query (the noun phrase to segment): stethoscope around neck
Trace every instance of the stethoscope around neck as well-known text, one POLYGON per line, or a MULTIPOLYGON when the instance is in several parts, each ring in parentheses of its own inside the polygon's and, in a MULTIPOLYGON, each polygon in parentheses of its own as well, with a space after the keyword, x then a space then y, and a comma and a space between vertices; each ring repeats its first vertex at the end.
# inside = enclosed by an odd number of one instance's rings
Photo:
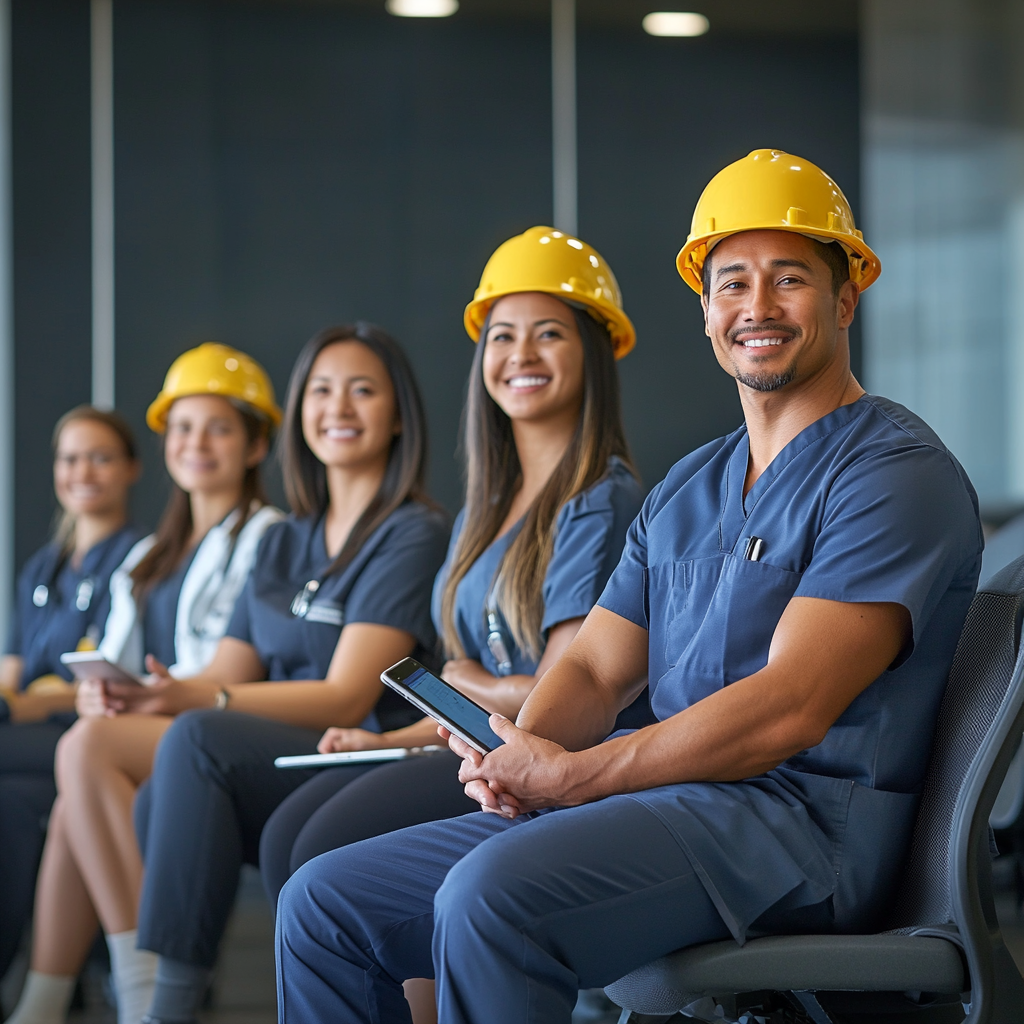
POLYGON ((321 579, 317 578, 308 581, 301 590, 296 594, 291 603, 290 608, 291 614, 297 618, 305 618, 321 585, 321 579))
MULTIPOLYGON (((76 587, 74 605, 79 612, 86 612, 90 607, 95 591, 95 579, 91 576, 87 576, 80 581, 76 587)), ((41 609, 48 605, 51 589, 54 582, 56 571, 48 584, 40 584, 36 586, 32 594, 33 605, 41 609)))
POLYGON ((498 587, 497 579, 487 594, 484 612, 487 630, 486 641, 487 646, 495 663, 497 676, 506 676, 512 674, 512 661, 510 652, 512 645, 504 622, 498 609, 496 592, 498 587))
MULTIPOLYGON (((306 619, 314 603, 316 597, 325 579, 330 575, 331 568, 315 578, 309 580, 295 596, 290 605, 290 612, 295 618, 306 619)), ((343 615, 339 617, 338 613, 330 612, 322 620, 340 626, 343 622, 343 615)), ((321 529, 319 523, 317 529, 321 529)), ((322 517, 320 523, 324 522, 322 517)))

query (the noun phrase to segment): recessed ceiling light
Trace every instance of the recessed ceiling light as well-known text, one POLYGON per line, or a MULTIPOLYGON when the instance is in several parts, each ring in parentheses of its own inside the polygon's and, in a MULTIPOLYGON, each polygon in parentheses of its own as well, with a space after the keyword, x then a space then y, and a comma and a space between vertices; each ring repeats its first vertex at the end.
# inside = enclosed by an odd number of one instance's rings
POLYGON ((459 0, 386 0, 385 7, 388 13, 401 17, 438 18, 452 16, 459 8, 459 0))
POLYGON ((710 25, 707 17, 699 13, 662 11, 650 13, 643 18, 642 25, 643 29, 650 35, 663 37, 693 37, 705 34, 709 29, 710 25))

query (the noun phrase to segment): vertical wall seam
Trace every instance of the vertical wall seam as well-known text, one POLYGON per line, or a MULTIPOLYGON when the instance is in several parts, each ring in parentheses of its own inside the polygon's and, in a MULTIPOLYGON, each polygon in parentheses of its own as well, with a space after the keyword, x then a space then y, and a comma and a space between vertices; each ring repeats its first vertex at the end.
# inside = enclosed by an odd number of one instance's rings
POLYGON ((553 226, 575 236, 578 230, 577 109, 576 80, 576 23, 575 0, 552 0, 551 15, 552 37, 552 123, 553 185, 553 226))
POLYGON ((113 408, 115 399, 114 151, 113 66, 113 0, 91 0, 91 160, 92 182, 92 403, 101 408, 113 408))
POLYGON ((0 0, 0 623, 9 623, 15 582, 14 563, 14 527, 15 505, 14 470, 14 368, 12 176, 12 61, 10 0, 0 0))

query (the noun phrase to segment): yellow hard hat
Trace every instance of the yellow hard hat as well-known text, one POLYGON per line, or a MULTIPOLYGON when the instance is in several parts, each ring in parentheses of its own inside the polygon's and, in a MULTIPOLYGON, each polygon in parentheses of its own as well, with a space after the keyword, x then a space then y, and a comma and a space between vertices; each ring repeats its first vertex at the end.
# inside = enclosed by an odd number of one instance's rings
POLYGON ((278 426, 283 416, 275 402, 273 386, 264 368, 248 355, 234 348, 216 343, 205 343, 184 353, 173 362, 166 375, 162 389, 147 410, 146 422, 155 433, 165 432, 168 411, 175 400, 182 397, 203 394, 217 395, 245 403, 268 418, 273 426, 278 426))
POLYGON ((838 241, 849 255, 850 279, 863 291, 875 281, 881 272, 880 260, 864 242, 862 234, 856 227, 850 205, 840 188, 826 173, 809 161, 777 150, 761 149, 719 171, 705 188, 694 211, 689 235, 675 262, 684 281, 698 293, 702 293, 702 269, 708 253, 721 238, 743 231, 769 229, 798 232, 823 242, 838 241))
POLYGON ((594 249, 579 239, 550 227, 536 226, 506 241, 495 251, 486 264, 472 302, 465 309, 464 324, 471 338, 477 341, 491 307, 498 298, 514 293, 541 292, 584 306, 609 331, 615 359, 625 355, 635 346, 635 329, 623 310, 620 290, 612 270, 594 249))

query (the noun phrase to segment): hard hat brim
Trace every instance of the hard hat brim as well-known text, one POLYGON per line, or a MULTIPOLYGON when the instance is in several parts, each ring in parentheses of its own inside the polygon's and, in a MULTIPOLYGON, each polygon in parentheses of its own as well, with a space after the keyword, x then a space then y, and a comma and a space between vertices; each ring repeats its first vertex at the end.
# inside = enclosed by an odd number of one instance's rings
MULTIPOLYGON (((636 332, 634 326, 625 312, 610 305, 606 306, 584 300, 579 296, 543 287, 535 287, 527 290, 551 295, 571 306, 576 305, 584 307, 608 330, 615 360, 621 359, 636 346, 636 332)), ((490 310, 497 300, 508 295, 526 293, 521 288, 489 294, 486 299, 475 299, 466 306, 464 313, 464 326, 471 339, 477 343, 490 310)))
POLYGON ((676 262, 678 273, 689 287, 698 294, 703 294, 702 269, 708 253, 713 246, 726 237, 749 231, 772 230, 800 234, 821 241, 834 241, 841 244, 850 257, 850 278, 862 293, 877 280, 881 273, 881 262, 875 253, 860 238, 853 240, 849 234, 812 227, 772 223, 748 226, 741 229, 699 235, 690 237, 677 255, 676 262))
POLYGON ((180 398, 196 395, 212 395, 225 398, 229 401, 246 406, 258 416, 266 418, 274 429, 279 427, 283 418, 282 412, 276 405, 267 407, 255 405, 251 402, 226 394, 218 394, 212 391, 197 391, 172 395, 162 390, 146 410, 146 424, 154 433, 163 434, 166 430, 168 412, 174 402, 180 398))

